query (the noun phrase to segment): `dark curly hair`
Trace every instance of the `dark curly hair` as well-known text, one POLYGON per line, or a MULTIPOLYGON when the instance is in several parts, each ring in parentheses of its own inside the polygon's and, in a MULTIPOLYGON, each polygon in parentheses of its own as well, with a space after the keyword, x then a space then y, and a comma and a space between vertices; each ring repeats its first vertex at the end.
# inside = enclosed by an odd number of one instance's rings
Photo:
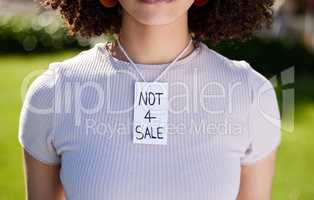
MULTIPOLYGON (((223 40, 236 39, 243 41, 252 37, 254 33, 264 27, 270 28, 272 21, 272 10, 273 0, 211 0, 204 6, 200 7, 192 6, 188 12, 188 21, 189 29, 193 37, 197 40, 202 40, 206 39, 215 45, 223 40)), ((74 35, 77 33, 84 37, 98 36, 104 33, 107 34, 118 34, 121 24, 121 14, 122 8, 120 4, 111 8, 107 8, 101 5, 100 0, 38 0, 41 6, 51 8, 55 10, 60 10, 61 15, 65 20, 66 25, 69 30, 69 35, 74 35)))

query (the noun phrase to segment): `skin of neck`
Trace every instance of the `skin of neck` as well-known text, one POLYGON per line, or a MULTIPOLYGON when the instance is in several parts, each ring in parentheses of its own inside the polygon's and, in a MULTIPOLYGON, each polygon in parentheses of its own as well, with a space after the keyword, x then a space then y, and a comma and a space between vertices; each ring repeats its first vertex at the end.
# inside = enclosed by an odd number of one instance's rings
MULTIPOLYGON (((147 25, 139 22, 126 12, 123 10, 121 28, 119 34, 120 42, 127 54, 132 60, 134 63, 149 64, 160 64, 169 63, 175 59, 179 54, 188 44, 191 38, 188 29, 188 17, 186 12, 171 23, 160 25, 147 25)), ((111 51, 111 55, 121 60, 129 62, 128 60, 121 50, 116 42, 114 42, 111 51)), ((190 45, 184 54, 179 59, 179 60, 189 55, 194 50, 195 46, 190 45)))

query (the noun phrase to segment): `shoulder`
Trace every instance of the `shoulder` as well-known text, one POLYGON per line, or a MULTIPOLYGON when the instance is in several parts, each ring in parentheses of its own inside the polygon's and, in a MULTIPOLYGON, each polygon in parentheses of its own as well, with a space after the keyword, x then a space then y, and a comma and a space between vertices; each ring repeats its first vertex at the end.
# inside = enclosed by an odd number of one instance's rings
POLYGON ((76 82, 86 82, 90 80, 93 80, 96 76, 100 76, 109 72, 114 71, 113 66, 110 62, 109 58, 103 48, 104 43, 96 43, 93 47, 82 51, 73 56, 66 59, 49 63, 47 67, 42 70, 32 72, 29 79, 26 77, 22 93, 22 97, 26 100, 37 105, 40 103, 42 103, 51 104, 56 96, 58 96, 57 92, 63 92, 59 89, 66 86, 66 84, 76 82), (30 82, 31 77, 34 81, 30 82))
POLYGON ((246 81, 248 86, 253 90, 258 90, 261 86, 266 85, 270 85, 272 84, 266 77, 256 70, 254 68, 250 63, 244 60, 239 60, 231 59, 225 56, 214 50, 209 48, 205 44, 201 44, 204 46, 203 60, 204 58, 203 63, 208 63, 206 68, 208 68, 212 73, 213 71, 217 74, 223 79, 231 81, 232 80, 237 80, 246 81))
POLYGON ((95 43, 90 49, 84 50, 73 56, 69 58, 51 63, 52 68, 58 68, 57 72, 61 78, 65 78, 68 80, 74 79, 77 80, 84 80, 87 78, 91 78, 97 75, 107 72, 111 70, 112 66, 110 62, 108 54, 104 51, 104 43, 95 43))
POLYGON ((205 43, 201 43, 203 54, 202 58, 202 62, 207 64, 208 67, 217 71, 217 70, 222 72, 224 71, 230 73, 247 73, 247 72, 251 67, 249 63, 244 60, 234 60, 227 57, 223 55, 217 51, 208 47, 205 43))
POLYGON ((22 95, 26 101, 25 103, 34 103, 37 105, 45 103, 47 104, 52 101, 55 95, 56 90, 59 84, 65 75, 74 73, 75 69, 88 65, 88 63, 92 62, 94 53, 92 52, 94 48, 87 50, 83 51, 72 57, 61 61, 57 61, 49 63, 47 67, 43 69, 38 71, 34 71, 25 77, 22 86, 22 95))
POLYGON ((84 77, 84 75, 94 74, 97 73, 100 69, 104 69, 107 65, 108 64, 108 60, 105 53, 101 47, 102 47, 104 43, 97 43, 91 48, 81 52, 77 55, 62 61, 62 72, 69 77, 80 78, 84 77))
POLYGON ((25 107, 27 105, 31 107, 33 106, 45 108, 43 107, 51 107, 55 95, 54 95, 56 88, 57 83, 59 78, 58 73, 59 68, 57 64, 55 63, 49 63, 48 68, 38 71, 34 71, 24 78, 21 89, 21 94, 23 98, 25 107), (35 75, 36 79, 33 79, 35 75), (30 81, 33 80, 32 82, 30 81))

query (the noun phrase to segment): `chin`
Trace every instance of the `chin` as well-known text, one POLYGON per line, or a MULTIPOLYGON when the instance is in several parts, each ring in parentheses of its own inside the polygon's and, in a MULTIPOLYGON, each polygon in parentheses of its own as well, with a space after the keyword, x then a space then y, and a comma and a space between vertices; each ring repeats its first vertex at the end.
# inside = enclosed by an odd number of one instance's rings
POLYGON ((143 13, 142 15, 138 15, 141 13, 138 13, 137 16, 133 16, 136 20, 142 24, 153 26, 156 25, 164 25, 169 24, 173 22, 177 19, 178 16, 173 16, 169 14, 170 15, 165 14, 161 15, 162 14, 158 13, 155 15, 154 15, 151 13, 143 13))
POLYGON ((154 26, 155 25, 164 25, 169 24, 173 22, 180 17, 183 13, 187 12, 193 1, 189 0, 182 1, 172 0, 170 2, 148 3, 142 1, 149 1, 153 2, 157 0, 120 0, 120 2, 125 11, 137 21, 142 24, 154 26))

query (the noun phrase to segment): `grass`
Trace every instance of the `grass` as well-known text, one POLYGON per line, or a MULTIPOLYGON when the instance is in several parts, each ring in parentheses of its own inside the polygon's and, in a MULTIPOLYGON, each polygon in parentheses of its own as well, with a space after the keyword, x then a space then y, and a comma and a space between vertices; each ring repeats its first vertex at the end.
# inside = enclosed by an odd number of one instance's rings
MULTIPOLYGON (((64 59, 76 54, 77 52, 63 52, 50 54, 20 55, 0 55, 0 89, 1 93, 0 100, 0 180, 0 200, 12 200, 24 198, 24 187, 21 149, 17 139, 17 133, 19 114, 22 101, 20 96, 20 87, 23 80, 26 75, 35 70, 45 69, 50 62, 64 59)), ((310 200, 314 199, 314 174, 313 170, 314 164, 314 141, 312 137, 314 126, 314 100, 312 94, 310 83, 314 83, 312 78, 306 78, 296 77, 296 101, 295 130, 291 133, 283 132, 283 140, 279 150, 273 189, 273 200, 310 200)))
POLYGON ((291 133, 283 132, 283 141, 279 149, 276 173, 273 190, 273 199, 278 200, 284 199, 287 200, 310 200, 314 199, 314 175, 313 171, 314 161, 314 140, 312 139, 314 116, 314 102, 304 103, 300 104, 297 104, 296 113, 295 130, 291 133))

